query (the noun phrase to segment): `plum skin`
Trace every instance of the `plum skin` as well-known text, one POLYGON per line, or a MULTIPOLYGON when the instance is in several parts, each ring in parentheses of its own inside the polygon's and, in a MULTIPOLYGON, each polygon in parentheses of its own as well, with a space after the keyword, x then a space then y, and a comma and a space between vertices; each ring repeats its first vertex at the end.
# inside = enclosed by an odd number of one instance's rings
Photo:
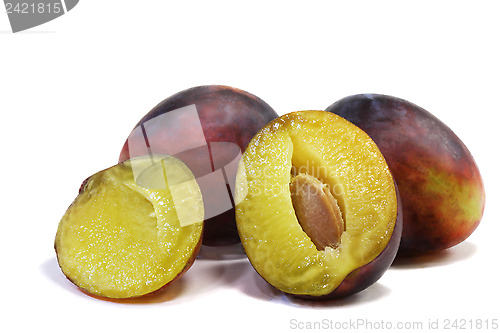
MULTIPOLYGON (((187 89, 175 94, 161 102, 142 118, 134 128, 140 126, 149 120, 173 110, 194 104, 197 110, 205 138, 208 143, 217 142, 227 142, 236 144, 243 153, 252 137, 265 125, 279 116, 268 104, 258 97, 245 91, 233 87, 218 85, 206 85, 187 89)), ((233 207, 205 220, 203 238, 203 245, 214 246, 221 246, 235 244, 240 242, 236 226, 234 203, 233 207)), ((166 141, 179 140, 189 140, 190 129, 197 124, 183 122, 178 124, 179 130, 169 133, 159 130, 156 135, 148 136, 149 143, 155 140, 155 147, 163 147, 167 145, 166 141)), ((197 171, 204 169, 204 165, 197 168, 196 164, 201 164, 197 160, 196 152, 187 154, 176 156, 190 167, 196 177, 203 176, 207 172, 197 171)), ((130 155, 128 141, 126 141, 120 153, 119 162, 129 159, 130 155)), ((218 160, 231 160, 234 156, 222 156, 231 152, 219 152, 218 160)), ((168 153, 165 151, 154 151, 159 154, 168 153)), ((234 182, 234 179, 229 179, 228 182, 234 182)), ((148 154, 144 150, 142 154, 148 154)))
POLYGON ((403 207, 404 226, 398 255, 409 256, 435 252, 457 245, 468 237, 477 227, 483 214, 485 198, 483 182, 477 166, 470 152, 452 130, 426 110, 408 101, 391 96, 374 94, 363 94, 346 97, 329 106, 326 111, 332 112, 350 121, 362 129, 375 141, 385 158, 400 190, 403 207))

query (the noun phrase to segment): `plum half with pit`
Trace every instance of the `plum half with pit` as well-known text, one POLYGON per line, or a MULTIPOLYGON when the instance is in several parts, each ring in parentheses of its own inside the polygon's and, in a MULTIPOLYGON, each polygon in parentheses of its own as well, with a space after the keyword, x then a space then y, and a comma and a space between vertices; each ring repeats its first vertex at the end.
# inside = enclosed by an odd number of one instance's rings
POLYGON ((385 157, 398 186, 402 198, 404 223, 399 255, 404 256, 415 256, 447 249, 464 241, 477 227, 482 217, 485 203, 485 194, 483 182, 478 168, 469 150, 451 129, 429 112, 411 102, 391 96, 375 94, 362 94, 346 97, 329 106, 326 110, 341 116, 363 129, 376 143, 385 157))
POLYGON ((55 240, 55 248, 59 265, 65 276, 78 287, 91 294, 107 298, 132 298, 152 293, 166 286, 183 275, 193 263, 200 249, 203 226, 203 204, 200 190, 191 172, 184 163, 173 157, 156 155, 145 158, 138 157, 121 163, 92 175, 84 181, 77 197, 67 210, 59 223, 55 240))
POLYGON ((270 284, 285 293, 307 298, 322 299, 347 296, 363 290, 377 281, 392 263, 397 251, 401 234, 401 214, 396 185, 383 156, 371 138, 359 128, 339 116, 323 111, 300 111, 284 115, 268 124, 256 134, 243 154, 238 171, 237 182, 237 226, 244 249, 253 267, 270 284))
POLYGON ((279 115, 265 102, 257 96, 236 88, 218 85, 208 85, 195 87, 182 91, 162 101, 140 120, 130 134, 122 149, 119 161, 123 161, 132 157, 152 154, 166 154, 174 156, 183 161, 193 172, 201 189, 204 201, 205 213, 205 222, 203 244, 210 246, 219 246, 239 243, 235 220, 234 199, 234 186, 238 162, 251 139, 259 129, 279 115))

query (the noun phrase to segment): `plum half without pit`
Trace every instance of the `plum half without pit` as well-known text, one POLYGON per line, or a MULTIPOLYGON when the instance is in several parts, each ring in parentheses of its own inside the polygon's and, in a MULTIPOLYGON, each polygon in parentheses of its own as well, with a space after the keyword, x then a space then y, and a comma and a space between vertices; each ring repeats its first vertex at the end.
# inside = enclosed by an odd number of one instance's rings
POLYGON ((190 170, 177 158, 156 155, 144 158, 138 157, 121 163, 92 175, 84 181, 77 197, 66 211, 59 224, 55 240, 55 248, 59 265, 65 276, 81 289, 91 294, 107 298, 128 298, 141 296, 157 291, 180 277, 192 265, 200 248, 203 228, 203 204, 200 190, 190 170))
POLYGON ((401 213, 396 185, 384 158, 373 140, 359 128, 339 116, 323 111, 300 111, 284 115, 266 125, 253 138, 244 153, 239 165, 237 179, 236 214, 238 231, 245 251, 252 265, 263 279, 276 288, 286 293, 306 298, 323 299, 347 296, 363 290, 377 281, 392 263, 397 252, 402 228, 401 213))

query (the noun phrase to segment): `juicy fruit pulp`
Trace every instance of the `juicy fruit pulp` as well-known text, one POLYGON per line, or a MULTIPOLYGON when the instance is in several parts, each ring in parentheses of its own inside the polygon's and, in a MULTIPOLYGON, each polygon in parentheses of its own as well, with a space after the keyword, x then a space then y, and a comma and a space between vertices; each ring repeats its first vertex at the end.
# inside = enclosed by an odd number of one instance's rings
POLYGON ((132 159, 100 172, 88 178, 82 187, 78 196, 62 218, 56 234, 55 247, 59 264, 64 274, 79 287, 93 294, 111 298, 122 298, 139 296, 150 293, 162 287, 177 277, 190 266, 195 257, 201 241, 203 214, 203 206, 200 192, 189 169, 181 162, 174 157, 161 157, 132 159))
POLYGON ((446 249, 463 241, 476 229, 482 217, 485 200, 485 191, 479 170, 471 154, 464 144, 450 128, 426 110, 412 103, 395 97, 375 94, 347 96, 325 109, 341 116, 363 129, 377 144, 384 155, 399 188, 403 206, 404 226, 398 255, 417 255, 446 249))
MULTIPOLYGON (((268 124, 253 138, 244 154, 238 171, 237 184, 237 225, 243 246, 253 266, 262 277, 273 286, 285 292, 299 295, 322 296, 331 294, 353 272, 375 260, 388 245, 396 224, 398 202, 394 182, 383 157, 373 141, 360 129, 338 116, 322 111, 302 111, 285 115, 268 124), (300 215, 294 207, 290 184, 302 173, 319 180, 328 189, 335 200, 345 227, 337 244, 318 248, 310 237, 317 238, 307 233, 299 221, 300 215)), ((333 225, 338 226, 339 219, 335 218, 333 225)))

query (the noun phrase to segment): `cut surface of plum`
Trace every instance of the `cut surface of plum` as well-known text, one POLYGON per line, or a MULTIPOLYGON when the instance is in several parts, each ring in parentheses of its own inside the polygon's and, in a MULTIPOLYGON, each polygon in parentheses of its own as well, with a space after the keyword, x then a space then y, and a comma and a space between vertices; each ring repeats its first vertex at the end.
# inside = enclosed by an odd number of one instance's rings
MULTIPOLYGON (((333 294, 340 285, 354 275, 355 271, 376 262, 376 258, 386 249, 395 233, 396 218, 398 213, 398 201, 394 182, 384 158, 373 141, 363 131, 342 118, 323 111, 300 111, 285 115, 268 124, 254 137, 243 155, 237 178, 237 224, 242 243, 252 265, 265 280, 278 289, 287 293, 317 297, 333 294), (332 203, 310 204, 320 210, 333 208, 333 200, 339 216, 333 219, 342 222, 342 230, 338 230, 340 238, 335 246, 318 247, 311 238, 318 237, 307 233, 299 221, 300 216, 294 207, 290 184, 302 173, 324 184, 316 188, 328 189, 330 195, 322 199, 332 203)), ((391 264, 396 251, 391 251, 392 258, 385 260, 383 265, 372 269, 377 279, 391 264)), ((334 229, 341 224, 335 222, 330 224, 334 229)), ((360 291, 353 286, 352 292, 360 291)), ((392 242, 391 246, 397 246, 397 242, 392 242)))
POLYGON ((60 267, 68 279, 87 292, 100 296, 112 298, 123 298, 139 296, 158 290, 179 276, 192 264, 201 243, 203 212, 203 205, 200 192, 189 169, 180 161, 174 158, 164 156, 131 159, 87 178, 78 196, 68 209, 59 224, 55 241, 55 247, 60 267), (182 226, 180 215, 185 220, 182 226))

